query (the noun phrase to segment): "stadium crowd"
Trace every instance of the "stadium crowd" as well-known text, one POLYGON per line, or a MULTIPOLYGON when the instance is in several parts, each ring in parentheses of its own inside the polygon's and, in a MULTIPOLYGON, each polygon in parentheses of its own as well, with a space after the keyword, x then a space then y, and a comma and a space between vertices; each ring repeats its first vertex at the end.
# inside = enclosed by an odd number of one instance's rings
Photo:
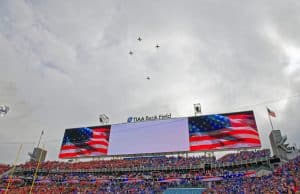
POLYGON ((11 168, 9 165, 5 164, 0 164, 0 175, 5 172, 11 168))
POLYGON ((271 174, 266 176, 258 177, 231 177, 222 181, 221 184, 216 183, 212 185, 212 190, 218 193, 277 193, 296 193, 294 192, 300 193, 300 155, 297 158, 286 163, 279 167, 271 174))
MULTIPOLYGON (((270 157, 270 150, 268 149, 263 150, 253 151, 243 151, 239 153, 232 154, 228 154, 218 160, 217 161, 215 156, 208 156, 186 157, 144 157, 130 158, 107 160, 99 160, 84 162, 77 162, 73 163, 67 162, 49 161, 41 163, 40 169, 47 170, 53 170, 51 169, 60 170, 98 169, 106 169, 110 170, 122 168, 140 168, 138 169, 146 168, 167 167, 175 167, 186 166, 186 167, 198 165, 205 163, 211 163, 220 164, 226 162, 230 162, 246 160, 262 158, 263 157, 270 157)), ((29 162, 19 165, 18 167, 24 170, 28 170, 35 169, 37 165, 37 162, 29 162)))
POLYGON ((270 155, 270 150, 268 149, 262 149, 264 150, 254 151, 242 151, 238 153, 235 153, 227 154, 222 157, 218 160, 219 163, 226 162, 231 162, 247 160, 258 158, 267 157, 271 156, 270 155))
MULTIPOLYGON (((153 157, 155 158, 150 157, 146 158, 147 157, 141 157, 139 158, 118 159, 108 160, 100 160, 85 162, 76 162, 74 163, 66 162, 50 161, 42 163, 41 168, 47 170, 53 169, 60 170, 65 169, 63 170, 86 169, 98 169, 103 168, 107 169, 126 168, 153 168, 159 166, 169 166, 167 167, 183 166, 198 165, 202 158, 194 157, 196 158, 173 157, 153 157)), ((37 162, 29 162, 19 166, 20 168, 25 169, 33 169, 37 166, 37 162)))
MULTIPOLYGON (((210 169, 202 168, 195 170, 167 170, 135 171, 117 172, 97 173, 93 172, 79 173, 74 173, 58 172, 66 168, 71 169, 88 169, 105 168, 112 169, 117 168, 148 167, 191 165, 196 165, 204 161, 211 162, 212 157, 197 157, 187 158, 181 157, 177 158, 173 157, 132 158, 113 160, 105 160, 85 162, 70 163, 56 162, 46 162, 41 164, 41 169, 49 170, 54 168, 58 170, 56 173, 46 171, 39 173, 33 188, 33 193, 56 193, 88 194, 97 193, 139 193, 143 194, 154 193, 161 193, 166 189, 170 187, 203 187, 208 188, 205 193, 236 193, 240 194, 255 193, 300 193, 300 157, 297 158, 277 167, 268 175, 260 176, 251 166, 247 167, 235 166, 229 169, 219 168, 210 169)), ((12 178, 5 176, 1 179, 0 188, 4 192, 8 182, 13 182, 8 193, 29 193, 31 184, 33 180, 33 171, 24 172, 15 174, 12 178)), ((270 154, 269 150, 262 150, 258 151, 242 152, 238 154, 229 154, 214 162, 230 162, 238 160, 245 160, 262 157, 269 156, 270 154)), ((18 166, 24 170, 31 170, 35 168, 36 163, 31 162, 18 166)))

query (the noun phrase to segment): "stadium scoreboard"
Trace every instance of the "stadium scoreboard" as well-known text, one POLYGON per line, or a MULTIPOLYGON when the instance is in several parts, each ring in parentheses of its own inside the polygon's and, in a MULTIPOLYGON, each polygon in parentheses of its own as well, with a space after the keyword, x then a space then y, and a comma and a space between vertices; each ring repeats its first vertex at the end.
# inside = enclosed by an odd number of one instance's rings
POLYGON ((66 129, 59 154, 59 158, 67 158, 90 157, 102 156, 125 155, 136 154, 180 152, 207 151, 244 148, 260 148, 261 144, 253 111, 246 111, 242 112, 206 115, 178 118, 174 118, 166 120, 159 120, 131 123, 127 123, 99 126, 74 128, 66 129))

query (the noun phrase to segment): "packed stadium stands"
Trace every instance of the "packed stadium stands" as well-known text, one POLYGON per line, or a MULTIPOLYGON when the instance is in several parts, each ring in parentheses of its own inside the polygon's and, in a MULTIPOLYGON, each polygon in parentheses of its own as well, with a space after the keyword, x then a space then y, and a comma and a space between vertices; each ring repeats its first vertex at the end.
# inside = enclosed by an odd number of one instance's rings
POLYGON ((211 190, 215 191, 218 193, 277 193, 287 193, 300 192, 300 170, 299 172, 300 164, 300 156, 295 159, 290 161, 275 169, 273 173, 269 175, 260 177, 230 177, 223 180, 219 183, 214 183, 211 190))
POLYGON ((263 149, 265 150, 253 151, 242 151, 238 153, 234 153, 225 155, 218 160, 218 162, 229 162, 240 161, 252 159, 266 157, 270 157, 270 150, 268 149, 263 149))
MULTIPOLYGON (((95 193, 162 193, 168 188, 187 187, 193 188, 198 187, 207 188, 206 193, 291 193, 300 192, 300 156, 294 159, 273 168, 269 161, 261 162, 260 158, 266 158, 270 159, 270 150, 260 150, 256 151, 242 151, 238 153, 225 155, 217 160, 214 156, 184 157, 146 157, 128 158, 109 160, 99 160, 83 162, 65 162, 51 161, 43 162, 40 166, 39 172, 33 188, 32 193, 84 193, 88 194, 95 193), (262 175, 258 173, 263 169, 266 169, 272 173, 262 175), (226 166, 221 166, 212 164, 230 163, 226 166), (254 160, 256 163, 250 162, 254 160), (241 162, 237 165, 237 161, 241 162)), ((17 167, 13 177, 5 176, 1 177, 0 192, 4 192, 8 182, 12 183, 8 193, 29 193, 37 163, 35 162, 29 162, 18 166, 17 167)))
POLYGON ((0 164, 0 175, 10 169, 10 166, 6 164, 0 164))
MULTIPOLYGON (((187 157, 167 157, 163 156, 157 157, 147 157, 127 158, 107 160, 98 160, 86 162, 77 162, 73 163, 67 162, 49 161, 41 163, 40 169, 45 171, 50 170, 93 170, 99 169, 114 170, 128 168, 132 170, 144 170, 150 167, 150 169, 159 167, 162 168, 178 168, 183 167, 187 168, 195 166, 199 166, 206 163, 209 164, 222 164, 226 162, 234 162, 252 160, 270 157, 270 152, 269 148, 264 150, 254 151, 242 151, 238 153, 232 154, 228 154, 224 156, 218 160, 216 160, 215 156, 209 156, 187 157)), ((27 162, 27 163, 19 165, 17 169, 28 170, 34 169, 37 165, 37 162, 27 162)))

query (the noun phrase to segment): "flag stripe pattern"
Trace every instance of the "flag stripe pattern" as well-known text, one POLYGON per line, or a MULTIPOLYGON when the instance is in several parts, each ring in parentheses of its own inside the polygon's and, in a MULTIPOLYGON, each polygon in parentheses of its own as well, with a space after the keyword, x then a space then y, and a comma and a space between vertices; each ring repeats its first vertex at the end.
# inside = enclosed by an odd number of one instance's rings
POLYGON ((64 136, 63 141, 59 155, 59 158, 74 158, 79 157, 96 156, 107 155, 109 143, 110 127, 111 126, 103 126, 101 127, 79 128, 71 129, 67 129, 64 136))
POLYGON ((261 144, 255 121, 254 115, 252 111, 247 112, 226 114, 223 115, 221 114, 202 116, 194 117, 189 117, 188 120, 189 133, 190 151, 199 151, 219 149, 237 148, 246 147, 246 148, 253 147, 260 147, 261 144))

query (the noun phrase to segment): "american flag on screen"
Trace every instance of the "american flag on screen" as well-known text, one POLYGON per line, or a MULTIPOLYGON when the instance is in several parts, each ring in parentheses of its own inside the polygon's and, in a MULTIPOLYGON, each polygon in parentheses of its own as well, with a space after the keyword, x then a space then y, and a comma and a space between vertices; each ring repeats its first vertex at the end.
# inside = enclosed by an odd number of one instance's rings
POLYGON ((188 118, 189 136, 190 147, 190 151, 199 151, 215 149, 239 148, 260 147, 261 143, 259 137, 253 112, 251 111, 249 112, 235 113, 223 115, 220 114, 203 116, 193 117, 188 118))
POLYGON ((104 126, 100 127, 84 128, 68 129, 66 130, 64 136, 63 141, 59 155, 59 158, 66 158, 83 157, 94 156, 107 155, 109 142, 110 126, 104 126))

